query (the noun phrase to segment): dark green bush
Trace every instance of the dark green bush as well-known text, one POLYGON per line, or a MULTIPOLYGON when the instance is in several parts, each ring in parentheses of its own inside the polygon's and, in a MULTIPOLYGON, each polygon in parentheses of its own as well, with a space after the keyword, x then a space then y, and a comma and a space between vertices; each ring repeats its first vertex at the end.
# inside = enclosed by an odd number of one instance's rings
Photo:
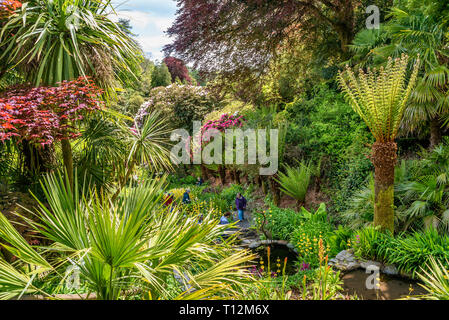
POLYGON ((313 93, 308 97, 300 97, 285 107, 284 115, 290 122, 290 127, 287 136, 287 144, 296 148, 296 153, 287 152, 286 161, 293 165, 298 157, 314 163, 321 161, 323 187, 332 200, 329 212, 334 213, 346 210, 348 200, 357 189, 365 183, 368 173, 372 171, 373 167, 368 157, 373 139, 366 126, 340 93, 324 84, 314 88, 313 93))
POLYGON ((231 207, 235 208, 235 201, 237 193, 244 193, 244 188, 240 185, 235 184, 231 184, 231 185, 223 189, 221 193, 220 194, 221 198, 225 200, 228 206, 229 207, 233 206, 231 207))

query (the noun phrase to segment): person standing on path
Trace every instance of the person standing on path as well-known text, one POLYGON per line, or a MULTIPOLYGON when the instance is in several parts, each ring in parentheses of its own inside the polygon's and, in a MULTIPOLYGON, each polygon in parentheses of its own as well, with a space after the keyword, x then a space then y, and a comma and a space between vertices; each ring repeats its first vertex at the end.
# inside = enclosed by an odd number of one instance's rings
POLYGON ((238 217, 241 223, 244 219, 244 210, 246 210, 246 206, 247 202, 245 198, 246 197, 243 197, 241 193, 237 193, 236 199, 235 204, 236 202, 236 206, 238 213, 238 217))
POLYGON ((191 203, 190 194, 190 189, 187 189, 183 195, 182 203, 185 204, 189 204, 191 203))

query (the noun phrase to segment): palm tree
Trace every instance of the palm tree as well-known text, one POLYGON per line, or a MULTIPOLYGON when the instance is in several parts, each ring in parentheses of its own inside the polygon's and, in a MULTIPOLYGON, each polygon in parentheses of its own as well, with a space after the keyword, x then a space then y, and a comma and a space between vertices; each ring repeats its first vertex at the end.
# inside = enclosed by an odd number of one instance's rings
MULTIPOLYGON (((1 27, 0 40, 3 49, 0 59, 6 65, 12 66, 24 76, 26 80, 31 82, 36 86, 54 86, 65 80, 73 80, 81 77, 90 76, 100 88, 104 89, 107 96, 113 95, 118 81, 124 83, 135 78, 141 59, 141 51, 135 41, 121 29, 120 25, 109 19, 109 14, 114 11, 110 1, 88 0, 29 0, 1 27)), ((73 166, 71 145, 68 139, 63 139, 61 143, 64 162, 71 184, 73 180, 73 166)))
POLYGON ((393 50, 399 53, 405 53, 413 59, 417 59, 419 57, 423 64, 424 69, 421 77, 411 97, 412 102, 411 107, 407 109, 404 115, 404 126, 411 131, 417 130, 422 122, 430 124, 430 149, 435 148, 441 141, 442 134, 443 120, 449 116, 449 70, 446 65, 449 61, 449 51, 446 37, 447 29, 442 22, 437 22, 431 17, 421 13, 413 14, 397 9, 392 9, 393 22, 388 27, 389 32, 394 44, 383 49, 389 51, 393 46, 393 50))
POLYGON ((114 186, 114 182, 117 178, 117 176, 125 171, 125 165, 128 147, 125 142, 123 131, 119 125, 119 119, 109 117, 105 114, 98 114, 93 116, 85 122, 81 137, 74 143, 74 150, 81 156, 77 159, 76 166, 79 177, 86 179, 99 190, 112 191, 114 186))
POLYGON ((6 48, 2 55, 8 62, 12 62, 36 86, 44 85, 51 86, 65 80, 71 80, 90 75, 100 87, 106 90, 112 90, 116 85, 116 79, 124 83, 138 70, 141 59, 141 51, 135 41, 122 31, 120 25, 110 20, 109 15, 114 11, 110 0, 105 1, 93 0, 31 0, 23 4, 22 9, 9 19, 2 29, 0 35, 0 40, 6 48))
POLYGON ((123 173, 119 178, 119 186, 113 198, 115 200, 121 190, 127 183, 137 165, 146 165, 151 172, 158 172, 172 169, 170 150, 169 138, 170 129, 166 118, 161 117, 161 112, 156 110, 151 112, 146 116, 145 121, 141 127, 135 122, 133 128, 126 125, 121 125, 123 132, 123 140, 128 149, 128 155, 125 161, 125 169, 123 173))
POLYGON ((434 228, 439 229, 444 232, 449 231, 449 212, 448 208, 449 202, 448 192, 449 186, 449 146, 444 142, 431 151, 423 150, 421 155, 423 160, 417 162, 413 172, 412 179, 399 185, 397 190, 402 193, 402 198, 411 203, 409 207, 404 212, 410 224, 417 220, 425 229, 434 228))
POLYGON ((434 257, 430 257, 429 262, 425 267, 420 267, 421 271, 418 276, 422 283, 421 285, 428 293, 419 296, 413 297, 418 299, 427 300, 449 300, 449 272, 446 266, 449 265, 449 261, 447 260, 443 261, 435 259, 434 257))
POLYGON ((0 213, 0 238, 9 244, 6 248, 19 259, 12 264, 0 259, 0 299, 10 299, 19 297, 24 294, 39 294, 52 298, 50 294, 39 286, 38 279, 47 280, 53 277, 62 284, 65 280, 67 267, 76 266, 87 289, 96 294, 97 299, 114 300, 133 294, 145 299, 199 299, 223 297, 234 297, 235 293, 250 277, 245 270, 246 264, 255 257, 246 250, 240 250, 231 245, 235 237, 220 244, 215 242, 229 226, 220 226, 211 213, 204 215, 203 223, 199 224, 197 217, 185 217, 181 211, 163 209, 161 198, 165 183, 165 178, 149 181, 138 187, 123 190, 116 202, 112 201, 105 195, 89 189, 87 185, 79 187, 75 180, 74 188, 68 188, 62 176, 48 175, 42 184, 48 206, 39 201, 39 224, 29 220, 30 225, 52 243, 50 247, 30 246, 4 216, 0 213), (169 291, 170 280, 176 282, 181 290, 177 294, 169 291))
POLYGON ((340 72, 338 78, 340 84, 355 112, 359 114, 366 123, 376 140, 373 145, 371 159, 375 168, 375 194, 374 225, 379 226, 384 230, 394 231, 394 191, 395 167, 397 160, 397 147, 395 140, 411 93, 416 83, 419 67, 419 59, 415 64, 407 85, 406 83, 408 62, 408 56, 403 55, 401 59, 389 59, 385 68, 381 66, 380 71, 368 69, 367 73, 360 69, 358 78, 348 66, 345 72, 340 72))

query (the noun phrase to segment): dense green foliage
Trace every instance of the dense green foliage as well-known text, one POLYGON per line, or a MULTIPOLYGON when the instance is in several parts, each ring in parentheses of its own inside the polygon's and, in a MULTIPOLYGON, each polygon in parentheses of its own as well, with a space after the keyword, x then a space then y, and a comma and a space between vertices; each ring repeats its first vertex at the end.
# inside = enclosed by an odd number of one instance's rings
MULTIPOLYGON (((422 280, 428 293, 422 299, 448 299, 449 225, 449 52, 449 5, 444 1, 431 0, 293 1, 223 0, 220 5, 208 0, 182 1, 169 34, 174 36, 162 62, 144 58, 142 38, 133 33, 131 20, 112 17, 119 6, 110 0, 32 0, 25 2, 0 0, 0 210, 0 298, 9 299, 29 294, 55 298, 60 293, 81 294, 94 293, 101 299, 349 299, 342 294, 342 275, 328 262, 344 249, 355 253, 357 258, 378 260, 422 280), (191 136, 193 121, 199 121, 202 129, 217 128, 223 135, 227 129, 279 129, 278 172, 269 176, 260 175, 259 164, 174 164, 170 156, 172 129, 186 129, 191 136), (380 7, 380 29, 365 29, 366 6, 374 4, 380 7), (242 193, 248 201, 245 222, 236 221, 235 194, 242 193), (382 230, 375 229, 381 209, 394 215, 382 230), (258 240, 278 240, 288 258, 274 255, 275 246, 258 240), (52 101, 55 114, 43 113, 42 102, 52 101), (82 84, 87 81, 103 90, 91 94, 82 84), (79 287, 68 286, 67 279, 79 273, 79 287), (62 90, 76 78, 80 86, 70 91, 62 90), (258 258, 245 249, 255 243, 262 245, 254 250, 258 258), (182 200, 188 189, 191 202, 182 200), (30 190, 38 203, 30 201, 30 190)), ((244 158, 248 157, 247 147, 261 147, 264 142, 244 140, 244 158)))
POLYGON ((394 237, 389 234, 382 233, 372 228, 366 228, 358 232, 357 242, 354 247, 357 254, 367 259, 378 259, 386 263, 395 265, 399 270, 414 276, 431 261, 432 257, 442 263, 446 263, 449 256, 449 237, 446 235, 440 235, 437 231, 433 229, 423 232, 414 232, 409 235, 405 234, 394 237))

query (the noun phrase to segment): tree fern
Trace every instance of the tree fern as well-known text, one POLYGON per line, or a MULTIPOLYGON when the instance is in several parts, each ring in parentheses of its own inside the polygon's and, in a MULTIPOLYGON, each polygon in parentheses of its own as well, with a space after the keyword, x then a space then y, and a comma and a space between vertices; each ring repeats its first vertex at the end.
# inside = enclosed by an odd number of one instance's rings
POLYGON ((355 112, 359 114, 366 123, 376 140, 373 145, 371 159, 375 168, 375 192, 374 215, 374 224, 385 230, 394 231, 394 189, 395 167, 397 159, 397 146, 394 141, 397 135, 409 97, 416 83, 419 67, 419 58, 415 63, 408 84, 406 80, 407 76, 408 56, 404 55, 399 59, 389 58, 386 66, 377 70, 368 68, 367 72, 360 70, 358 78, 348 66, 345 72, 340 72, 338 78, 340 84, 355 112))
POLYGON ((359 114, 366 123, 374 136, 378 142, 389 142, 393 141, 397 135, 404 111, 411 93, 416 83, 419 66, 419 59, 415 64, 408 84, 406 84, 407 69, 408 63, 408 56, 404 55, 399 59, 395 59, 389 58, 386 67, 380 67, 380 70, 368 68, 367 72, 360 69, 358 79, 351 68, 347 67, 346 72, 340 72, 338 78, 342 88, 345 93, 355 112, 359 114))

